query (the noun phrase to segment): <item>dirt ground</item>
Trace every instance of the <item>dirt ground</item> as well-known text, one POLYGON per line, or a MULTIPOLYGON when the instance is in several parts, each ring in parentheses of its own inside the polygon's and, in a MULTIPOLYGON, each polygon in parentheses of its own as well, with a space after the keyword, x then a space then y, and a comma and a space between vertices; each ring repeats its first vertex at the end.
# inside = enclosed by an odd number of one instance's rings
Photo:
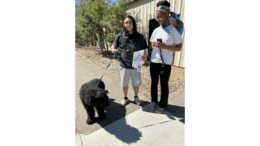
MULTIPOLYGON (((95 46, 86 47, 80 46, 82 47, 76 47, 76 51, 99 66, 105 70, 114 55, 110 52, 103 51, 102 54, 99 48, 95 46)), ((169 93, 171 93, 185 87, 185 70, 186 69, 173 66, 172 67, 171 74, 169 82, 169 93)), ((150 99, 151 97, 150 91, 151 85, 150 70, 149 61, 146 61, 142 68, 142 84, 140 87, 140 92, 146 97, 150 99)), ((107 73, 108 73, 116 77, 120 78, 119 64, 120 64, 119 58, 120 58, 119 54, 117 54, 115 58, 113 60, 110 66, 103 77, 104 78, 105 78, 107 73)), ((158 97, 160 100, 160 92, 161 94, 160 88, 160 82, 158 85, 158 97)), ((130 84, 128 85, 131 85, 131 81, 130 79, 130 84)))

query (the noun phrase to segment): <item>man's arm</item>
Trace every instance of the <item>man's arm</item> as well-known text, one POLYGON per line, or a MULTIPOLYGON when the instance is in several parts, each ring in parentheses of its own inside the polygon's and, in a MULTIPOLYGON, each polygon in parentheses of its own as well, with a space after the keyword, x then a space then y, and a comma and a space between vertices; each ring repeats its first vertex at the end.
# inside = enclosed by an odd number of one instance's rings
POLYGON ((119 40, 120 36, 120 32, 119 34, 116 35, 118 36, 116 36, 114 41, 111 47, 112 48, 111 51, 114 55, 116 51, 117 53, 117 48, 118 48, 120 44, 119 40))

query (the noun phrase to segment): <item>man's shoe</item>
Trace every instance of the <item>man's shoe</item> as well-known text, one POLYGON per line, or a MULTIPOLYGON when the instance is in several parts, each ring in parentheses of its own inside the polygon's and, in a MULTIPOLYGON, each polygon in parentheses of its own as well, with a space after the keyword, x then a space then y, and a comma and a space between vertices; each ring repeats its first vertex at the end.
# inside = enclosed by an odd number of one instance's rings
POLYGON ((140 98, 138 97, 135 98, 134 96, 134 100, 137 105, 140 106, 142 102, 138 99, 140 98))
POLYGON ((122 98, 124 99, 120 102, 121 106, 124 106, 130 101, 127 99, 122 98))

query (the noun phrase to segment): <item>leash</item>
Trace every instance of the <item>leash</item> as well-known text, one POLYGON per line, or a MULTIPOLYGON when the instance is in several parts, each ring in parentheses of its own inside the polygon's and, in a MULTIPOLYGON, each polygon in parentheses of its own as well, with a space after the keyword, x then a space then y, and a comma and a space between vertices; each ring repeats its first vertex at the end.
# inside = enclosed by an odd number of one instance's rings
POLYGON ((105 73, 112 62, 112 61, 116 55, 117 51, 116 51, 112 59, 111 60, 111 61, 107 67, 104 73, 100 79, 96 86, 97 87, 105 73))

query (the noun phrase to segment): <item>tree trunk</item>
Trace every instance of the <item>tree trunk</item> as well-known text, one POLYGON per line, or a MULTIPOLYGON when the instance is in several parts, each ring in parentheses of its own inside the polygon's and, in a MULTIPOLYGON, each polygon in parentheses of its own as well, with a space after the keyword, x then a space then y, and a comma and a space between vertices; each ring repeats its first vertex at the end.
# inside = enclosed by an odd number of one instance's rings
POLYGON ((96 35, 98 40, 97 41, 97 45, 100 49, 101 53, 102 52, 101 41, 99 35, 98 34, 96 35))
POLYGON ((104 40, 102 40, 97 34, 98 42, 98 47, 99 47, 101 52, 103 51, 101 50, 105 48, 104 45, 104 40))
POLYGON ((105 45, 106 43, 107 51, 109 51, 108 45, 106 41, 105 45))

